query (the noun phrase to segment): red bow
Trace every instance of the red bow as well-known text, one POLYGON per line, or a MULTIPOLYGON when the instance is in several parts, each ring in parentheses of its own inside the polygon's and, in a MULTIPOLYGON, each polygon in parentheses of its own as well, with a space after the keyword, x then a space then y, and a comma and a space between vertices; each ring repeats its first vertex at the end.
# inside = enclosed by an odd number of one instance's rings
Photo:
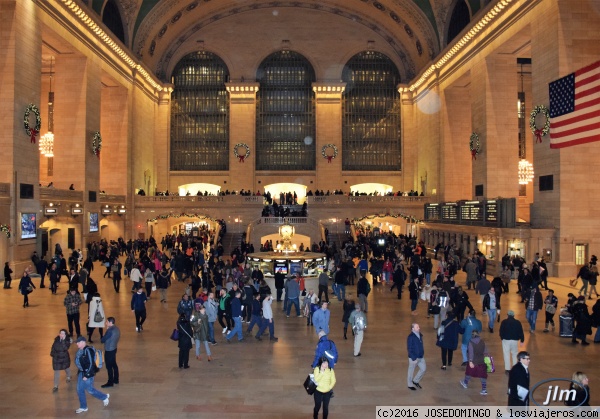
POLYGON ((36 143, 36 137, 39 132, 39 131, 33 128, 29 128, 30 138, 31 143, 36 143))
POLYGON ((536 138, 536 143, 542 143, 542 140, 543 130, 539 129, 536 129, 534 132, 534 134, 536 138))
POLYGON ((238 156, 239 162, 244 163, 245 159, 245 156, 241 155, 238 156))
POLYGON ((471 149, 472 160, 476 160, 477 150, 473 149, 472 151, 471 149))
POLYGON ((332 163, 331 162, 334 156, 333 155, 331 156, 326 156, 326 157, 328 161, 328 163, 332 163))

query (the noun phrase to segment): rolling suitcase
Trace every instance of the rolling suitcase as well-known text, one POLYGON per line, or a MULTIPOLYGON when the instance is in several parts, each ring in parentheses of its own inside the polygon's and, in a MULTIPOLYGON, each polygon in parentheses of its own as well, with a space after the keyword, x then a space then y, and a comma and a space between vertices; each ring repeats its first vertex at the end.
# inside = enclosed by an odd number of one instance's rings
POLYGON ((570 315, 560 315, 559 318, 559 336, 562 337, 572 337, 573 335, 573 317, 570 315))

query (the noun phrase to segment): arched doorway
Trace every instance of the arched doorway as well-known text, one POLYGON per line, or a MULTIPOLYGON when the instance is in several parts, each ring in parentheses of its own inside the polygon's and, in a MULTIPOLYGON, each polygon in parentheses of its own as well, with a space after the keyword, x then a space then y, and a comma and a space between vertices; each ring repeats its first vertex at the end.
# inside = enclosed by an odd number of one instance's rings
POLYGON ((296 193, 297 197, 297 204, 303 204, 306 199, 306 192, 307 188, 305 185, 294 183, 277 183, 264 186, 265 191, 270 193, 275 202, 282 205, 281 198, 281 194, 287 194, 288 192, 293 194, 296 193))

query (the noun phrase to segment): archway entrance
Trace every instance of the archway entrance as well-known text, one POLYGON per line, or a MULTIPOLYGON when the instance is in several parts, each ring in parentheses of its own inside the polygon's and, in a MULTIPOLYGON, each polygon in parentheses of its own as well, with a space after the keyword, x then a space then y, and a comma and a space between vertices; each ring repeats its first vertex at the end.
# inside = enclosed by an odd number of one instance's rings
POLYGON ((289 193, 293 194, 296 193, 297 197, 297 204, 303 204, 306 199, 306 192, 307 188, 305 185, 294 183, 277 183, 264 186, 265 192, 270 192, 271 196, 276 203, 281 204, 286 204, 286 202, 281 202, 282 194, 284 196, 289 193))

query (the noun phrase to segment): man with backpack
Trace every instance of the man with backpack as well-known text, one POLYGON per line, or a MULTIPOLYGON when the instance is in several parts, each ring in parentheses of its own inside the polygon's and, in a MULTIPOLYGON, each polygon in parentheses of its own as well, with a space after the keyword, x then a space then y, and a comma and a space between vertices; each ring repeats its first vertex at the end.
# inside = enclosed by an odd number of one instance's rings
POLYGON ((327 335, 323 329, 319 333, 319 341, 316 348, 315 355, 311 368, 315 368, 319 363, 320 359, 324 356, 328 359, 329 367, 333 369, 338 359, 338 353, 337 348, 335 344, 332 340, 329 340, 327 335))
POLYGON ((75 363, 79 370, 77 385, 77 392, 80 403, 80 407, 76 411, 76 413, 82 413, 88 411, 86 396, 85 392, 102 401, 104 406, 108 406, 110 395, 101 392, 94 388, 94 379, 97 372, 96 357, 96 350, 92 347, 88 346, 85 337, 81 336, 77 338, 76 343, 78 350, 76 354, 75 363))
POLYGON ((367 328, 367 320, 364 312, 362 312, 360 304, 355 304, 355 311, 352 312, 349 318, 349 322, 352 326, 354 333, 354 357, 362 356, 360 351, 363 339, 364 330, 367 328))

